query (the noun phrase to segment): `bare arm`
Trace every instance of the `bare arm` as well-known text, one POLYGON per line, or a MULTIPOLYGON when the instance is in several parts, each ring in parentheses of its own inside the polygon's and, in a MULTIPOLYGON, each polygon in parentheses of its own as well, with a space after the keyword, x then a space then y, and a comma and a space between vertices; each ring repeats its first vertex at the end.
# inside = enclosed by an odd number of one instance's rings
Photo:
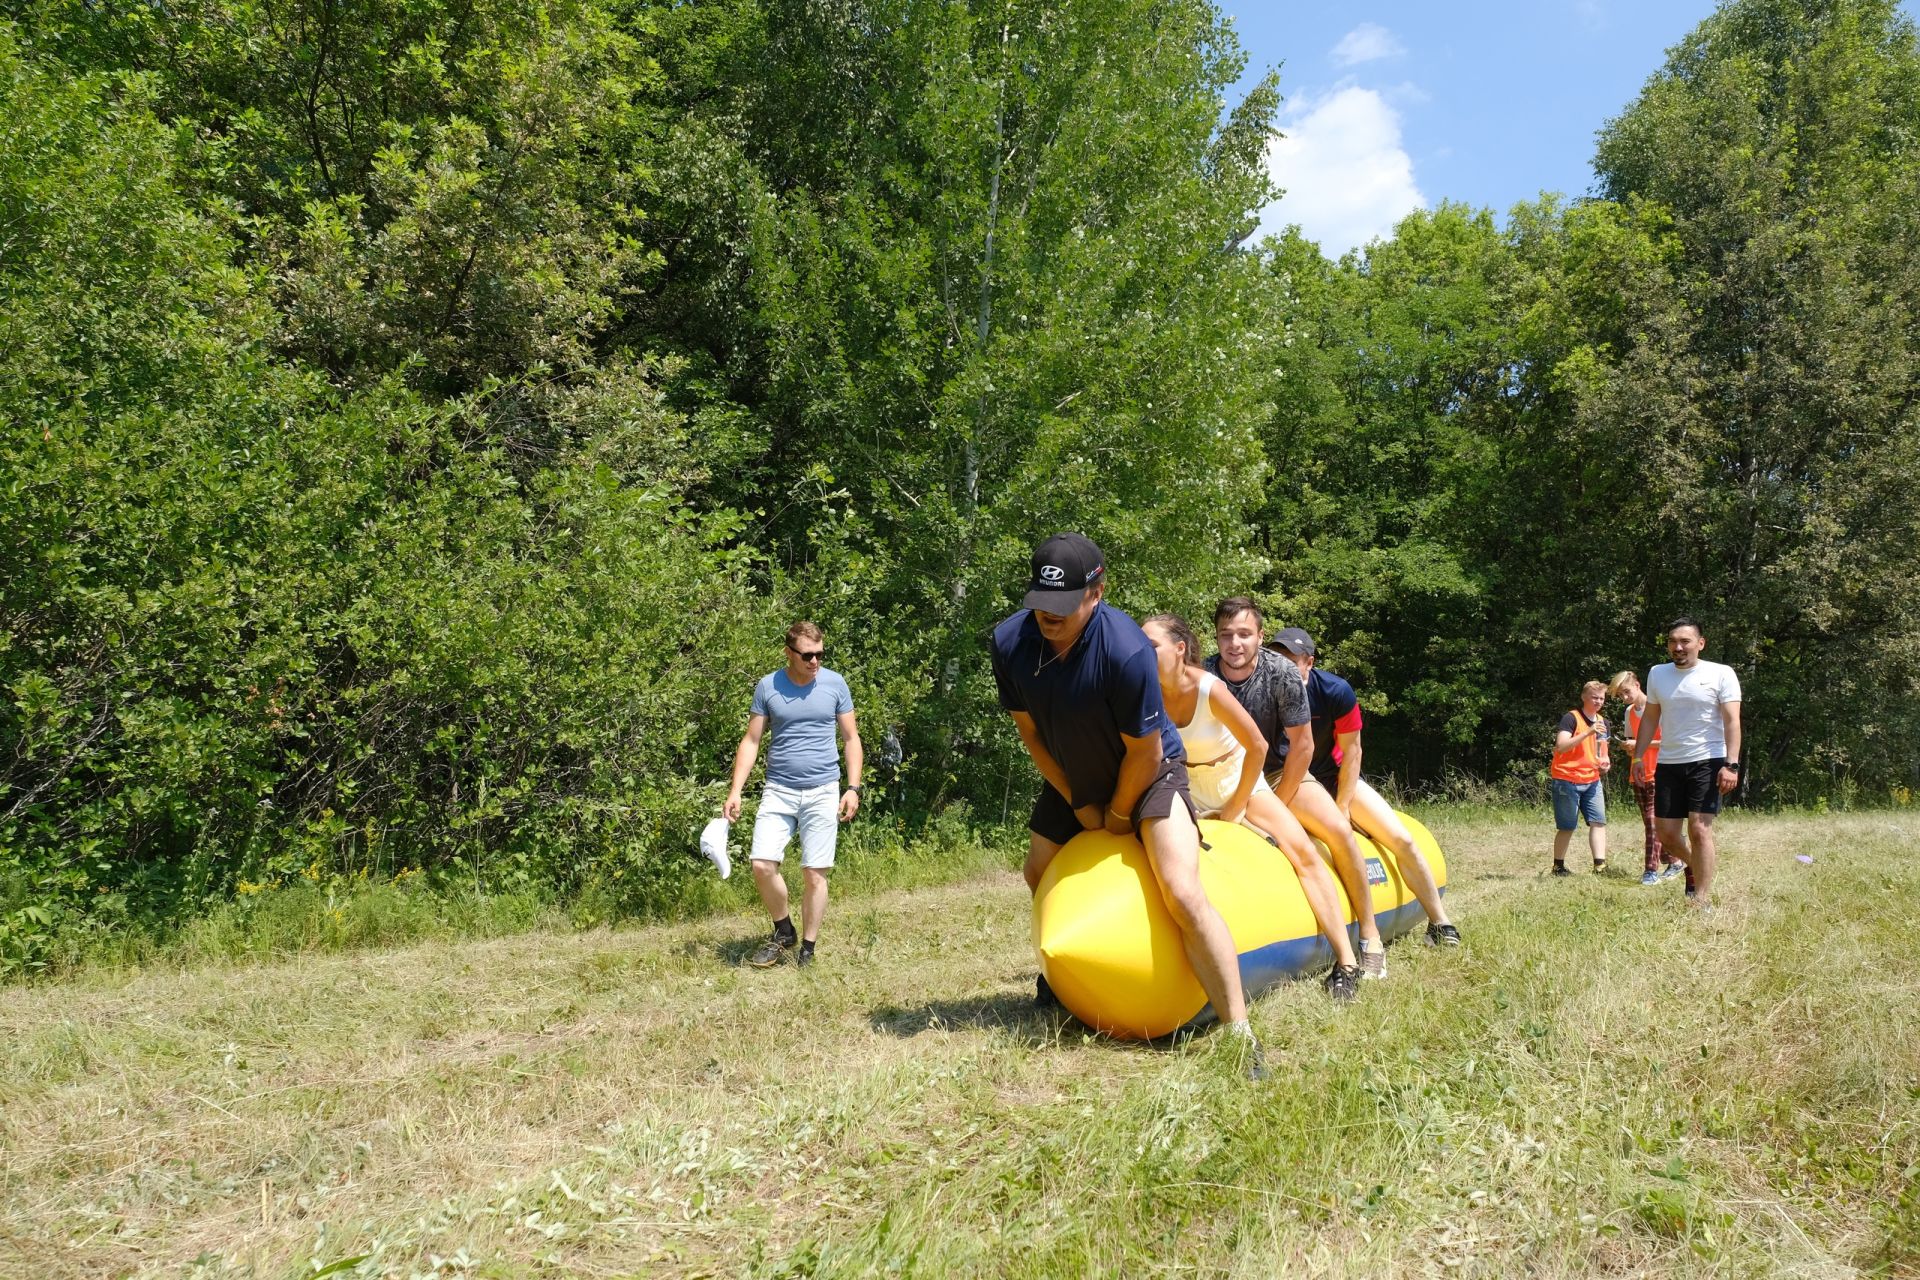
POLYGON ((1153 779, 1164 757, 1160 734, 1154 732, 1138 738, 1122 734, 1125 751, 1114 793, 1108 802, 1105 818, 1106 829, 1116 834, 1127 834, 1133 829, 1131 815, 1136 804, 1153 779))
POLYGON ((1284 727, 1288 742, 1288 752, 1285 758, 1280 779, 1274 786, 1276 794, 1283 805, 1290 804, 1309 770, 1314 752, 1311 723, 1304 722, 1299 725, 1284 727))
POLYGON ((740 814, 743 789, 757 759, 760 742, 768 720, 764 714, 751 715, 747 729, 737 748, 727 797, 723 807, 723 815, 729 822, 736 821, 740 814))
POLYGON ((1210 704, 1215 715, 1226 724, 1246 752, 1236 789, 1221 811, 1222 821, 1235 822, 1240 819, 1256 784, 1261 776, 1260 770, 1267 752, 1267 740, 1250 714, 1231 693, 1222 681, 1214 681, 1209 692, 1210 704))
POLYGON ((1337 733, 1335 741, 1342 754, 1337 782, 1336 801, 1343 815, 1349 815, 1353 796, 1360 778, 1360 765, 1362 752, 1360 730, 1337 733))
POLYGON ((1022 742, 1043 778, 1071 805, 1072 799, 1071 789, 1063 769, 1051 755, 1040 736, 1035 722, 1029 713, 1018 711, 1009 712, 1014 721, 1022 742))
MULTIPOLYGON (((1720 707, 1728 760, 1737 763, 1740 759, 1742 732, 1739 702, 1725 702, 1720 707)), ((1719 789, 1723 794, 1730 792, 1739 784, 1739 773, 1723 768, 1717 780, 1719 789)))
POLYGON ((858 731, 855 713, 849 710, 836 716, 843 743, 847 767, 848 789, 843 792, 839 807, 839 817, 842 822, 850 821, 859 808, 861 795, 857 788, 861 786, 864 768, 863 745, 858 731))

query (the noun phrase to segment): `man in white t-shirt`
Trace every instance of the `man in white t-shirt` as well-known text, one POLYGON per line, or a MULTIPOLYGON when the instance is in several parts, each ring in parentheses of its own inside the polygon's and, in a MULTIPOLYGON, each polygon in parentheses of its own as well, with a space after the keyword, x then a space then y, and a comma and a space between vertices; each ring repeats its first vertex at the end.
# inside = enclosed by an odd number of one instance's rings
POLYGON ((1689 895, 1699 906, 1708 907, 1716 860, 1713 822, 1723 796, 1739 785, 1741 737, 1741 686, 1731 667, 1700 658, 1706 642, 1698 622, 1682 617, 1669 626, 1667 642, 1672 663, 1653 666, 1644 685, 1647 701, 1633 750, 1638 760, 1652 749, 1656 736, 1663 737, 1655 771, 1655 818, 1662 845, 1686 863, 1694 872, 1695 888, 1689 895))

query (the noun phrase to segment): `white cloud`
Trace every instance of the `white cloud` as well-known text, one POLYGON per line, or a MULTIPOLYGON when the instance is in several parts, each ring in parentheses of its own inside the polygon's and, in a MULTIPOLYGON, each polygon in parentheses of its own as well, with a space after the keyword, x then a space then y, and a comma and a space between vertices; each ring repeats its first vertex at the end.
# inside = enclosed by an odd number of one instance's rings
POLYGON ((1348 32, 1329 53, 1337 66, 1349 67, 1372 61, 1401 55, 1406 51, 1387 28, 1373 22, 1365 22, 1348 32))
POLYGON ((1266 159, 1273 179, 1284 191, 1283 198, 1263 210, 1261 233, 1274 233, 1295 222, 1331 256, 1387 235, 1402 217, 1427 203, 1414 180, 1412 160, 1403 145, 1398 113, 1378 91, 1347 85, 1321 98, 1296 98, 1278 124, 1284 136, 1270 142, 1266 159))

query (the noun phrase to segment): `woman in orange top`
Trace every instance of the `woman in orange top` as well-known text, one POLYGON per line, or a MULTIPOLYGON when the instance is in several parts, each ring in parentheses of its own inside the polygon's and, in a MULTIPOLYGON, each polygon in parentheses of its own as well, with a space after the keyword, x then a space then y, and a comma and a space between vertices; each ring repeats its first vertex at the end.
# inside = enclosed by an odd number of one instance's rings
MULTIPOLYGON (((1655 788, 1653 773, 1661 733, 1656 725, 1653 750, 1648 752, 1644 760, 1636 759, 1631 761, 1630 785, 1643 817, 1645 836, 1645 852, 1642 885, 1654 885, 1685 871, 1684 864, 1664 851, 1658 836, 1653 810, 1655 788)), ((1626 701, 1625 738, 1621 745, 1631 753, 1639 734, 1647 698, 1634 672, 1628 670, 1617 673, 1609 682, 1608 694, 1626 701)))
POLYGON ((1599 714, 1608 687, 1600 681, 1587 681, 1582 690, 1581 705, 1565 714, 1559 722, 1550 772, 1556 827, 1552 875, 1563 876, 1570 874, 1565 865, 1565 856, 1581 816, 1587 820, 1589 842, 1595 873, 1606 869, 1606 817, 1602 777, 1611 763, 1607 753, 1608 725, 1599 714))

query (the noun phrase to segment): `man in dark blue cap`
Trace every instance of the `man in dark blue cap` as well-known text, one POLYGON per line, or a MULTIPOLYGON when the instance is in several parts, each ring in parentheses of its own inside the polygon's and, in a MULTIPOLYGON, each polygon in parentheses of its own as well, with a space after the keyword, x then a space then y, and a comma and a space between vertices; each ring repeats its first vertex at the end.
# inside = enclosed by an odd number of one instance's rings
MULTIPOLYGON (((1250 1046, 1249 1073, 1263 1079, 1264 1065, 1250 1029, 1233 938, 1199 882, 1199 835, 1180 736, 1163 708, 1153 647, 1132 617, 1104 603, 1106 568, 1100 548, 1079 533, 1061 533, 1036 548, 1023 608, 995 627, 991 658, 1002 707, 1010 714, 1043 780, 1029 819, 1030 848, 1023 872, 1034 889, 1062 845, 1085 829, 1139 835, 1173 918, 1183 934, 1187 956, 1218 1017, 1250 1046)), ((1054 1004, 1043 974, 1038 983, 1038 1003, 1054 1004)))

